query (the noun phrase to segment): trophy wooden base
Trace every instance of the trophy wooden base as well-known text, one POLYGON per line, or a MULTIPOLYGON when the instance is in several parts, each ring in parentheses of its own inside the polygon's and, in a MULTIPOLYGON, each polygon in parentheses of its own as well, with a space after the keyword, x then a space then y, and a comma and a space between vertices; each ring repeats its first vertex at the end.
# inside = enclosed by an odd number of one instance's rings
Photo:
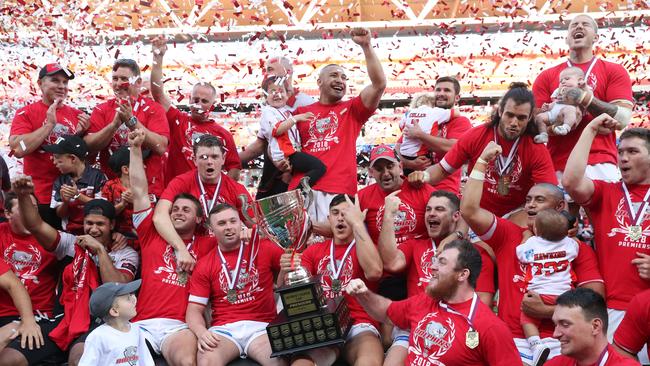
POLYGON ((344 343, 351 326, 350 312, 343 296, 328 300, 326 306, 313 313, 289 317, 284 309, 266 328, 272 350, 271 358, 290 355, 312 349, 340 344, 344 343))

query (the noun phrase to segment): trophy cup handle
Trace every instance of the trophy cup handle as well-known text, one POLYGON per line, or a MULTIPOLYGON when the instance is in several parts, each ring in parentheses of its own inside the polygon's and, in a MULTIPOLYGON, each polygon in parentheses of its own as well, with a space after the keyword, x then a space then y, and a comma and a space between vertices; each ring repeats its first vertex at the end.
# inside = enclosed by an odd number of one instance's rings
POLYGON ((246 195, 242 194, 238 196, 238 198, 242 205, 242 215, 244 219, 244 222, 247 227, 251 227, 255 224, 255 220, 248 214, 248 210, 250 209, 251 205, 249 205, 246 195))
POLYGON ((306 209, 312 204, 313 200, 313 191, 309 183, 310 178, 306 176, 300 179, 299 185, 304 199, 305 206, 304 204, 305 209, 306 209))

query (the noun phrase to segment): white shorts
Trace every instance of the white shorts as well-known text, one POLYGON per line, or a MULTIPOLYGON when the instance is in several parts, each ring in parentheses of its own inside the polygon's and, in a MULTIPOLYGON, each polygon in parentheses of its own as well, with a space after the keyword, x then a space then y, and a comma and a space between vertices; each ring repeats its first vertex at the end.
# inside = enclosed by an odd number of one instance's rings
MULTIPOLYGON (((613 339, 615 331, 616 331, 623 319, 625 314, 625 311, 615 309, 607 308, 608 316, 608 327, 607 336, 609 343, 613 343, 613 339)), ((647 343, 637 355, 639 362, 643 365, 650 364, 647 348, 647 343)))
MULTIPOLYGON (((607 163, 599 163, 601 164, 587 165, 585 171, 585 177, 586 177, 592 180, 600 180, 612 183, 617 182, 621 180, 621 176, 620 172, 618 168, 615 164, 607 163)), ((563 172, 561 171, 556 171, 556 176, 558 180, 558 186, 564 190, 561 183, 563 172)), ((572 198, 565 192, 565 199, 568 202, 574 202, 572 198)))
POLYGON ((134 323, 139 325, 144 331, 144 337, 151 345, 157 354, 161 354, 164 341, 172 334, 185 329, 188 329, 188 325, 181 321, 175 319, 161 318, 155 318, 138 321, 134 323))
POLYGON ((392 335, 393 341, 391 347, 399 346, 408 349, 409 345, 410 332, 409 330, 405 330, 395 326, 396 327, 393 327, 392 335))
POLYGON ((361 323, 357 324, 353 324, 346 338, 346 341, 350 341, 353 338, 365 332, 371 332, 377 336, 378 338, 380 337, 380 333, 379 332, 375 327, 375 326, 369 323, 361 323))
POLYGON ((312 190, 313 196, 312 201, 307 210, 312 222, 326 222, 328 218, 329 212, 329 206, 331 201, 337 194, 320 191, 316 190, 312 190))
POLYGON ((208 329, 212 332, 233 342, 237 347, 240 353, 240 357, 246 357, 248 348, 252 341, 261 335, 266 335, 266 328, 269 323, 265 322, 243 320, 219 326, 214 326, 208 329))
MULTIPOLYGON (((533 361, 533 352, 530 347, 529 342, 524 338, 514 338, 514 341, 517 348, 522 362, 527 365, 531 365, 533 361)), ((554 357, 560 355, 560 342, 556 339, 551 337, 547 337, 542 339, 545 345, 550 348, 550 352, 548 358, 549 360, 554 357)))

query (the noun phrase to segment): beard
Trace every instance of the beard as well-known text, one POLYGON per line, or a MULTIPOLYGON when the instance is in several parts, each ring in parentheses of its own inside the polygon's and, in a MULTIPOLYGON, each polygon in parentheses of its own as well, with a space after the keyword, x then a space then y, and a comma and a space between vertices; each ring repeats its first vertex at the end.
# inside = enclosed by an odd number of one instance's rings
POLYGON ((441 281, 439 277, 437 283, 433 286, 430 281, 425 290, 425 293, 432 298, 446 300, 450 298, 457 291, 458 285, 453 276, 449 276, 448 278, 442 280, 441 281))

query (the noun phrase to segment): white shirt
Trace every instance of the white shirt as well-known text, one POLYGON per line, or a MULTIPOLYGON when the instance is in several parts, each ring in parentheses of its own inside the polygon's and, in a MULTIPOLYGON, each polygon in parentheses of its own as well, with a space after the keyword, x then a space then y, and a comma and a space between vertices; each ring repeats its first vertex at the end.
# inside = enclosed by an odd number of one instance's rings
POLYGON ((527 290, 534 291, 544 295, 551 295, 558 296, 572 288, 573 279, 571 262, 577 257, 579 249, 578 243, 574 240, 568 237, 556 242, 551 242, 540 237, 536 236, 532 236, 525 242, 516 247, 517 258, 524 267, 524 273, 527 290))
MULTIPOLYGON (((403 131, 406 126, 413 126, 416 122, 424 132, 430 135, 437 136, 440 125, 447 123, 452 117, 453 113, 451 109, 446 109, 424 105, 408 111, 400 122, 399 127, 403 131)), ((414 157, 424 155, 428 152, 428 148, 423 144, 421 140, 407 137, 403 135, 400 151, 401 156, 414 157)))
POLYGON ((91 332, 84 343, 84 351, 78 366, 154 366, 154 361, 146 345, 142 329, 136 324, 131 324, 131 328, 129 332, 122 332, 106 324, 103 324, 91 332))
MULTIPOLYGON (((269 155, 273 161, 277 161, 285 159, 286 157, 284 153, 280 148, 276 139, 273 135, 273 131, 278 124, 288 119, 291 115, 289 108, 286 106, 279 108, 275 108, 267 105, 263 105, 261 110, 260 129, 259 135, 268 142, 268 151, 269 155)), ((300 140, 296 126, 294 125, 285 133, 287 133, 292 144, 297 151, 300 149, 300 140)))

